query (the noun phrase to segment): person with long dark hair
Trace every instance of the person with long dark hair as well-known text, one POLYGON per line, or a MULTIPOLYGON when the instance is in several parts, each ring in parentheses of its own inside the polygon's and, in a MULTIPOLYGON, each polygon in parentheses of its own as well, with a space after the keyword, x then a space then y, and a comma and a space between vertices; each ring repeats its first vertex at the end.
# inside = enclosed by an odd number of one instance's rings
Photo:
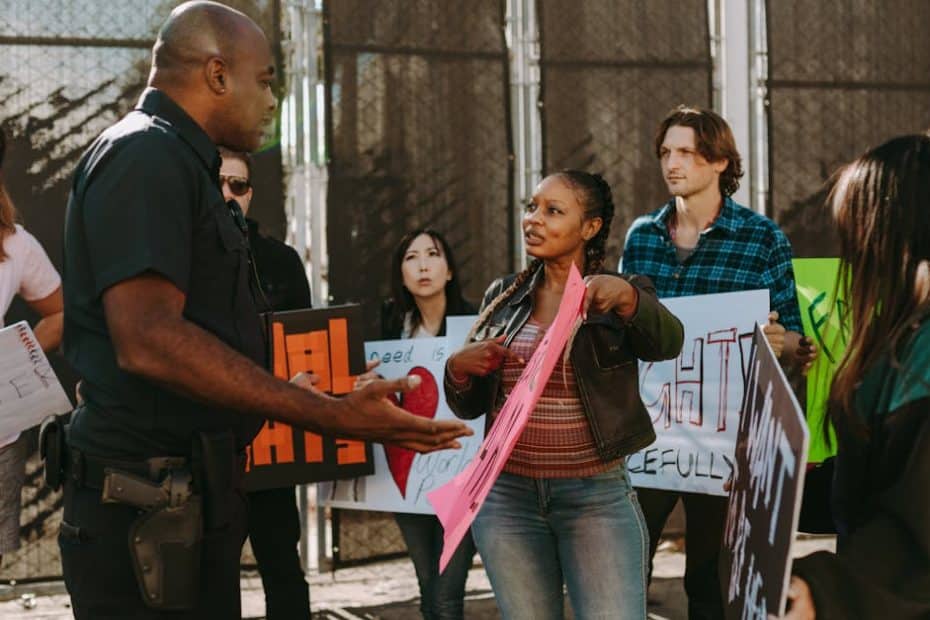
POLYGON ((452 250, 445 238, 437 231, 427 228, 420 228, 405 235, 395 248, 391 261, 391 298, 382 306, 382 337, 386 339, 409 338, 421 334, 425 336, 445 336, 445 317, 474 314, 476 308, 463 298, 457 265, 452 250))
POLYGON ((523 272, 496 280, 487 290, 479 317, 464 348, 447 359, 445 383, 447 401, 458 416, 471 419, 488 412, 491 424, 556 315, 573 264, 586 276, 586 318, 579 324, 552 373, 522 435, 476 517, 472 531, 504 619, 562 619, 566 584, 575 618, 646 618, 646 556, 649 536, 623 458, 655 441, 652 422, 639 396, 638 360, 666 360, 678 356, 683 342, 683 325, 659 302, 649 278, 605 272, 603 263, 614 206, 609 185, 598 175, 570 169, 545 177, 527 206, 522 225, 528 254, 534 259, 523 272))
POLYGON ((828 407, 839 440, 831 502, 838 535, 838 553, 819 552, 795 561, 789 592, 790 609, 786 617, 796 620, 824 619, 891 618, 902 620, 930 617, 930 360, 930 227, 926 223, 930 202, 930 137, 922 135, 897 137, 869 151, 842 170, 831 193, 830 204, 839 233, 841 261, 838 289, 850 305, 852 324, 847 351, 835 375, 828 407))
MULTIPOLYGON (((440 233, 428 228, 420 228, 406 234, 394 249, 390 266, 391 296, 382 307, 382 339, 393 339, 444 336, 446 332, 446 317, 475 314, 476 308, 464 299, 461 288, 458 268, 450 245, 440 233)), ((461 620, 464 616, 464 599, 466 580, 476 550, 470 534, 466 534, 444 572, 439 574, 439 561, 443 548, 443 529, 436 515, 405 513, 395 513, 395 519, 403 537, 416 572, 420 594, 420 609, 424 620, 461 620)), ((369 364, 369 373, 359 378, 357 388, 374 378, 376 364, 369 364)))

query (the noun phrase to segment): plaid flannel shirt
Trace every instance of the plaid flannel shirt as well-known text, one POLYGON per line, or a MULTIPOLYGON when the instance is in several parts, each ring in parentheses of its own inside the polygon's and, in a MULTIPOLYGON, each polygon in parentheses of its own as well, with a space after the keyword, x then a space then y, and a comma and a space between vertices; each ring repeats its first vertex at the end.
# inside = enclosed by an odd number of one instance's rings
POLYGON ((675 209, 674 199, 653 213, 637 218, 629 228, 619 271, 647 276, 653 280, 660 298, 762 289, 769 289, 771 309, 779 313, 779 321, 786 329, 803 334, 792 263, 792 251, 789 240, 773 221, 738 204, 726 196, 717 218, 710 227, 701 233, 695 250, 682 264, 679 260, 668 230, 668 218, 675 209))

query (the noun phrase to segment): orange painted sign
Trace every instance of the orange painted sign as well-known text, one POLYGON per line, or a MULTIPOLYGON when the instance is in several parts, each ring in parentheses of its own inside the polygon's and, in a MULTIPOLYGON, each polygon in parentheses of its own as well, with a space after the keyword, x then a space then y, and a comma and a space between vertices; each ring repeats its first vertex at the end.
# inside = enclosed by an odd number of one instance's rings
MULTIPOLYGON (((364 348, 361 330, 361 311, 358 305, 277 313, 270 318, 269 337, 271 348, 271 371, 279 378, 286 380, 301 372, 312 372, 321 378, 316 388, 335 396, 349 393, 353 388, 356 375, 364 371, 364 348)), ((369 475, 374 472, 371 447, 366 442, 329 437, 299 430, 285 424, 268 420, 249 447, 245 483, 247 491, 369 475)))

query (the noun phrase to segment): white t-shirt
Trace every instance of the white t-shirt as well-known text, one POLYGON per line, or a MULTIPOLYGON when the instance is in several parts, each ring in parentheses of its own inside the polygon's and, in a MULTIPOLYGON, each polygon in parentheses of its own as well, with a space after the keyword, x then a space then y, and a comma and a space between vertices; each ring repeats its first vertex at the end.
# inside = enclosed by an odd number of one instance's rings
MULTIPOLYGON (((17 224, 15 233, 7 235, 3 240, 3 248, 7 256, 0 263, 0 328, 4 325, 4 317, 14 297, 18 294, 27 302, 43 299, 57 290, 61 284, 61 278, 42 247, 34 237, 17 224)), ((0 447, 6 446, 18 438, 18 434, 10 437, 0 437, 0 447)))

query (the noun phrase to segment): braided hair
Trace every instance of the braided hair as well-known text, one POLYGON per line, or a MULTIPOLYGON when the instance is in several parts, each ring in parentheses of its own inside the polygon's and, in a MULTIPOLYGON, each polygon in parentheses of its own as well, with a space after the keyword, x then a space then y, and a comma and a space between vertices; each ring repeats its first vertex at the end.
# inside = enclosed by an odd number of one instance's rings
MULTIPOLYGON (((601 175, 573 169, 567 169, 556 173, 576 194, 584 210, 585 220, 600 216, 603 223, 598 233, 585 244, 585 255, 584 275, 595 275, 601 271, 606 257, 606 245, 615 209, 610 187, 601 175)), ((472 341, 477 333, 484 327, 498 307, 507 300, 532 276, 542 267, 542 261, 534 260, 516 276, 512 284, 490 301, 482 311, 467 337, 466 342, 472 341)))
POLYGON ((481 328, 485 326, 490 318, 499 306, 512 296, 514 292, 522 286, 538 269, 542 268, 542 261, 537 260, 533 260, 525 269, 517 274, 513 282, 503 291, 492 299, 484 308, 480 313, 469 333, 465 341, 467 343, 473 341, 481 328))
POLYGON ((603 223, 597 234, 585 244, 585 256, 584 275, 595 275, 602 270, 606 256, 606 246, 615 209, 612 197, 612 192, 609 185, 601 175, 580 170, 566 169, 556 174, 564 180, 569 187, 575 191, 580 203, 584 209, 585 219, 600 217, 603 223))

